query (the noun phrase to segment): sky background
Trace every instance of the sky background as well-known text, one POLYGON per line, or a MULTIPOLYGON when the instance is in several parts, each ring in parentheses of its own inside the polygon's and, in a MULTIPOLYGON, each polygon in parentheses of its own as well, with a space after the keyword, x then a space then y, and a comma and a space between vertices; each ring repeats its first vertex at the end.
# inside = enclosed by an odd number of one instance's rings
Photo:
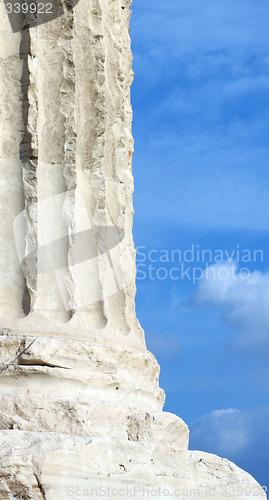
POLYGON ((137 313, 146 334, 147 346, 156 356, 161 366, 161 384, 167 395, 165 410, 176 413, 184 419, 191 429, 190 448, 211 452, 230 459, 249 472, 263 485, 269 486, 269 306, 269 243, 268 239, 269 189, 269 9, 267 0, 243 0, 219 2, 215 0, 165 0, 134 0, 131 31, 135 78, 132 90, 135 148, 134 162, 135 198, 134 240, 138 251, 137 313), (183 251, 200 248, 211 251, 213 261, 198 262, 183 251), (194 268, 205 269, 209 266, 208 276, 199 271, 201 279, 193 283, 194 268), (181 258, 171 263, 171 250, 181 250, 181 258), (215 262, 216 250, 223 251, 223 262, 215 262), (254 249, 262 250, 263 258, 254 258, 254 249), (174 267, 173 274, 181 279, 172 279, 169 274, 174 267), (182 275, 182 265, 190 271, 182 275), (239 259, 234 251, 240 249, 239 259), (149 265, 154 267, 150 276, 149 265))

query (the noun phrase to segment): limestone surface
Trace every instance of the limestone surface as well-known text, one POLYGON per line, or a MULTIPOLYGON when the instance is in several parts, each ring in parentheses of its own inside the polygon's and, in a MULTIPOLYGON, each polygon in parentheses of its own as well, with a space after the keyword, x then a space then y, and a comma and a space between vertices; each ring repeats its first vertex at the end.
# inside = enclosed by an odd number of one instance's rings
POLYGON ((72 7, 72 2, 65 2, 63 16, 13 34, 3 0, 0 0, 0 59, 0 426, 0 499, 51 500, 98 498, 216 498, 245 499, 264 498, 264 491, 252 477, 227 460, 202 452, 188 450, 189 429, 178 416, 163 412, 164 394, 159 387, 159 364, 146 347, 144 333, 135 314, 135 252, 132 234, 133 208, 133 179, 131 170, 133 147, 130 90, 133 77, 129 32, 130 0, 81 0, 72 7))

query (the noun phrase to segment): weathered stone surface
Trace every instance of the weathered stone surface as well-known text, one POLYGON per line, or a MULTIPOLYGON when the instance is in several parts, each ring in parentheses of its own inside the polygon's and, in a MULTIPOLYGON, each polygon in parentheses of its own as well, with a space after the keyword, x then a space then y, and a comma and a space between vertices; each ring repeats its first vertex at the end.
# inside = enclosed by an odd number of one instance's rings
POLYGON ((161 443, 130 441, 107 435, 89 438, 69 436, 62 434, 10 431, 2 431, 0 435, 1 447, 4 452, 2 462, 2 482, 0 488, 2 498, 14 498, 17 493, 20 498, 31 499, 62 500, 68 498, 93 498, 104 497, 127 498, 132 495, 139 499, 148 498, 194 498, 198 497, 213 498, 261 498, 263 490, 251 477, 226 459, 221 459, 214 455, 200 452, 189 452, 175 447, 168 443, 161 443))
POLYGON ((164 394, 159 387, 159 366, 153 355, 147 351, 143 331, 135 315, 135 253, 132 235, 133 204, 133 181, 131 169, 133 142, 131 131, 132 113, 130 102, 130 88, 133 76, 129 32, 130 0, 79 0, 74 9, 66 8, 63 16, 34 28, 13 34, 2 0, 0 4, 1 25, 0 40, 0 283, 0 499, 27 499, 60 500, 70 498, 111 498, 107 488, 119 490, 115 498, 130 497, 135 487, 135 498, 227 497, 240 499, 263 497, 263 492, 254 479, 226 460, 205 453, 188 451, 188 427, 178 416, 163 412, 164 394), (15 228, 23 243, 23 257, 20 263, 13 234, 13 219, 18 222, 15 228), (47 266, 64 261, 63 289, 59 288, 59 267, 50 271, 47 266), (118 237, 118 257, 113 261, 113 233, 118 237), (93 291, 99 299, 85 302, 84 292, 93 291), (82 247, 75 233, 90 237, 82 247), (52 215, 46 202, 54 199, 52 215), (42 264, 42 247, 47 257, 42 264), (95 488, 105 488, 96 493, 89 493, 95 488), (23 217, 14 219, 25 209, 23 217))

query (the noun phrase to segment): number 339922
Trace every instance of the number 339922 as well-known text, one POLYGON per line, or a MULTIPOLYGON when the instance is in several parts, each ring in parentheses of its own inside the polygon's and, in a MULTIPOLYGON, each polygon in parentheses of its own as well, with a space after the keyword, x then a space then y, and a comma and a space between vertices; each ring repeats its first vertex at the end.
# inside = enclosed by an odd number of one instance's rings
POLYGON ((52 3, 29 3, 23 2, 25 3, 7 3, 6 5, 6 9, 8 14, 14 13, 17 14, 21 13, 28 14, 26 13, 39 14, 52 14, 52 3))

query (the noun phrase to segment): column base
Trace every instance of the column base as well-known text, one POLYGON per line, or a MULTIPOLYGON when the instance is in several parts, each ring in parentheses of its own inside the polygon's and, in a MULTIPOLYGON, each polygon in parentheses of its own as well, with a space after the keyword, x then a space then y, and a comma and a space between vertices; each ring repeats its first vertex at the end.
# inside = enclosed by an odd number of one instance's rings
POLYGON ((16 430, 0 431, 0 444, 3 457, 0 468, 0 487, 1 499, 47 500, 88 499, 135 498, 139 500, 145 499, 184 498, 226 498, 242 500, 265 498, 265 494, 262 489, 252 477, 227 460, 202 452, 183 450, 164 443, 158 444, 149 441, 145 443, 120 439, 104 433, 104 437, 81 437, 67 436, 63 434, 26 432, 16 430))

